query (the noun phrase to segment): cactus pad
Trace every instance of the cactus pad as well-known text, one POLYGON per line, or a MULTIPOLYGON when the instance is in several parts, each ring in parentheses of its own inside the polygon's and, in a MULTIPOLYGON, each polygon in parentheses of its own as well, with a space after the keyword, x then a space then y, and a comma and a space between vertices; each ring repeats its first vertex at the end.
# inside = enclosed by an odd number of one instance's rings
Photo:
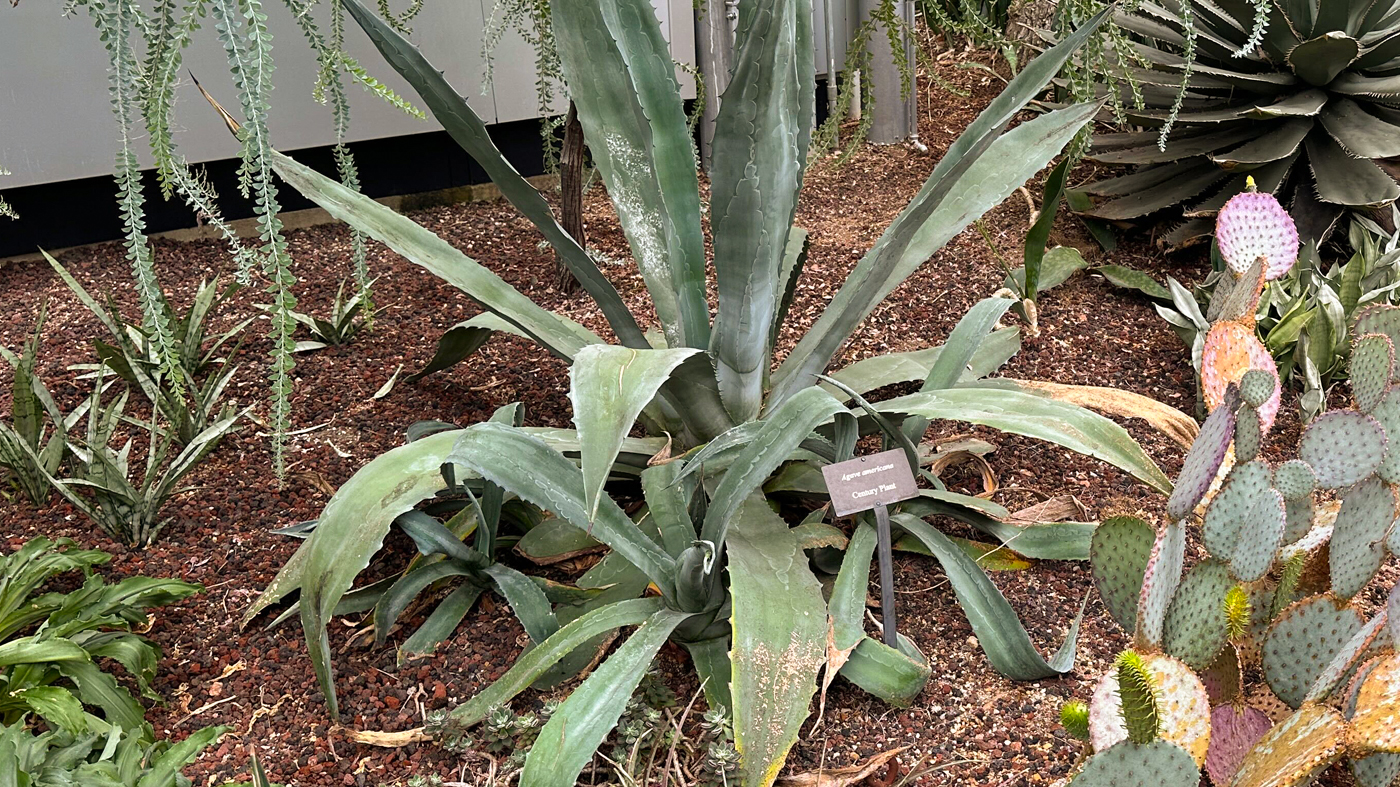
MULTIPOLYGON (((1400 436, 1400 386, 1391 385, 1380 403, 1368 414, 1381 425, 1388 438, 1392 435, 1400 436)), ((1376 473, 1384 480, 1391 483, 1400 483, 1400 443, 1392 450, 1388 440, 1384 458, 1376 473)))
POLYGON ((1288 213, 1271 194, 1264 192, 1243 192, 1231 198, 1218 212, 1216 228, 1216 239, 1221 255, 1231 270, 1237 277, 1259 258, 1265 259, 1267 279, 1272 281, 1285 275, 1298 260, 1299 237, 1296 226, 1288 213))
POLYGON ((1254 461, 1258 456, 1263 442, 1262 428, 1256 409, 1244 404, 1236 415, 1235 442, 1235 451, 1236 461, 1241 463, 1254 461))
MULTIPOLYGON (((1391 589, 1387 605, 1388 624, 1392 642, 1391 643, 1395 649, 1400 650, 1400 583, 1391 589)), ((1400 525, 1393 528, 1392 535, 1400 531, 1400 525)))
POLYGON ((1232 702, 1240 697, 1243 686, 1243 678, 1239 655, 1233 644, 1227 644, 1213 663, 1199 674, 1212 706, 1232 702))
POLYGON ((1284 544, 1291 544, 1306 536, 1312 526, 1315 510, 1314 502, 1310 496, 1286 502, 1286 522, 1283 540, 1284 544))
POLYGON ((1298 457, 1313 468, 1319 487, 1333 489, 1349 486, 1372 474, 1380 464, 1385 454, 1387 440, 1385 433, 1377 421, 1361 413, 1343 410, 1330 412, 1316 418, 1304 431, 1299 442, 1298 457))
MULTIPOLYGON (((1239 382, 1247 371, 1254 369, 1266 371, 1277 381, 1277 368, 1271 355, 1255 336, 1252 329, 1236 322, 1221 322, 1213 325, 1206 337, 1202 355, 1201 380, 1207 407, 1211 412, 1222 404, 1229 384, 1239 382)), ((1258 409, 1264 432, 1270 431, 1279 406, 1280 394, 1276 381, 1274 393, 1258 409)))
POLYGON ((1165 651, 1194 669, 1203 671, 1213 663, 1226 643, 1228 634, 1224 600, 1234 583, 1226 566, 1214 560, 1206 560, 1193 567, 1184 577, 1171 603, 1165 627, 1165 651))
POLYGON ((1364 751, 1400 753, 1400 655, 1393 654, 1382 659, 1362 680, 1356 698, 1355 711, 1352 717, 1352 743, 1364 751))
POLYGON ((1303 702, 1320 702, 1327 699, 1349 673, 1374 653, 1377 641, 1384 637, 1385 615, 1377 615, 1357 632, 1337 654, 1314 682, 1303 702))
POLYGON ((1262 651, 1262 667, 1266 681, 1277 696, 1291 707, 1298 708, 1313 684, 1337 655, 1363 626, 1362 616, 1351 606, 1339 606, 1330 596, 1314 596, 1293 604, 1281 612, 1264 637, 1262 651))
POLYGON ((1211 716, 1211 733, 1205 768, 1214 785, 1227 785, 1238 770, 1245 756, 1260 738, 1272 727, 1272 723, 1266 714, 1252 707, 1225 704, 1216 707, 1211 716))
POLYGON ((1152 648, 1160 647, 1167 611, 1180 581, 1185 551, 1185 522, 1177 521, 1168 524, 1159 531, 1145 570, 1138 602, 1137 623, 1135 638, 1141 645, 1152 648))
MULTIPOLYGON (((1159 716, 1159 737, 1186 750, 1198 767, 1204 763, 1209 740, 1209 701, 1203 685, 1190 668, 1175 659, 1159 654, 1144 654, 1140 657, 1154 684, 1156 705, 1159 716)), ((1090 728, 1091 742, 1096 752, 1103 752, 1129 737, 1123 719, 1117 670, 1111 670, 1097 683, 1090 707, 1090 728)))
POLYGON ((1072 787, 1162 787, 1166 785, 1196 785, 1200 780, 1199 770, 1189 754, 1177 746, 1166 741, 1159 741, 1144 746, 1125 741, 1095 755, 1086 762, 1082 771, 1070 783, 1072 787))
POLYGON ((1344 496, 1335 522, 1329 550, 1329 565, 1333 592, 1344 598, 1350 598, 1360 591, 1372 578, 1384 559, 1383 539, 1395 516, 1396 502, 1393 490, 1374 476, 1353 486, 1344 496))
MULTIPOLYGON (((1394 555, 1400 556, 1400 524, 1392 524, 1391 530, 1386 542, 1387 549, 1394 555)), ((1400 633, 1397 633, 1397 647, 1400 647, 1400 633)))
POLYGON ((1240 384, 1240 394, 1243 401, 1256 409, 1261 407, 1277 392, 1278 378, 1264 370, 1250 370, 1241 377, 1240 384))
POLYGON ((1359 759, 1350 759, 1349 764, 1358 787, 1391 787, 1400 776, 1400 754, 1384 753, 1375 753, 1359 759))
POLYGON ((1093 533, 1090 550, 1090 565, 1095 584, 1109 612, 1125 631, 1134 631, 1136 627, 1138 597, 1143 584, 1144 572, 1156 537, 1152 527, 1142 520, 1130 517, 1117 517, 1103 522, 1093 533))
POLYGON ((1256 502, 1243 523, 1230 563, 1231 570, 1237 578, 1244 582, 1253 582, 1261 579, 1267 574, 1282 543, 1286 524, 1286 508, 1281 494, 1275 489, 1268 489, 1256 502))
POLYGON ((1378 406, 1385 395, 1393 373, 1395 349, 1390 338, 1382 334, 1368 334, 1357 340, 1352 351, 1349 380, 1358 410, 1369 413, 1378 406))
POLYGON ((1256 260, 1254 264, 1244 271, 1228 290, 1220 289, 1213 296, 1209 305, 1207 317, 1211 322, 1224 321, 1237 321, 1252 329, 1256 320, 1256 312, 1265 283, 1266 269, 1262 260, 1256 260))
POLYGON ((1241 527, 1267 493, 1271 492, 1272 472, 1266 461, 1259 460, 1234 466, 1219 493, 1214 497, 1206 514, 1202 530, 1205 546, 1211 554, 1224 560, 1230 559, 1240 538, 1241 527))
POLYGON ((1306 498, 1314 491, 1316 484, 1316 479, 1311 467, 1301 460, 1294 459, 1280 464, 1274 471, 1274 485, 1284 497, 1286 501, 1293 501, 1306 498))
MULTIPOLYGON (((1384 304, 1373 304, 1358 312, 1351 334, 1358 337, 1370 334, 1381 334, 1387 336, 1393 345, 1400 344, 1400 307, 1384 304)), ((1396 376, 1400 369, 1392 369, 1392 381, 1397 381, 1396 376)))
POLYGON ((1175 521, 1186 517, 1206 494, 1217 475, 1228 450, 1235 428, 1235 414, 1232 408, 1221 407, 1214 410, 1205 420, 1183 462, 1183 466, 1167 504, 1168 516, 1175 521))
POLYGON ((1314 775, 1341 757, 1345 748, 1346 723, 1337 711, 1329 707, 1310 705, 1300 709, 1266 732, 1246 755, 1230 787, 1294 787, 1309 783, 1314 775))

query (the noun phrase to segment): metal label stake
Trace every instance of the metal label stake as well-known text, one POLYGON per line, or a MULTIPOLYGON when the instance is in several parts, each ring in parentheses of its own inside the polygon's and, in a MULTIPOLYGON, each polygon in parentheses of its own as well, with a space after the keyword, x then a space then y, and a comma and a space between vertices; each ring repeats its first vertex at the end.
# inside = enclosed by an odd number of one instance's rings
POLYGON ((918 496, 918 489, 906 454, 901 448, 826 466, 823 472, 835 515, 842 516, 873 510, 875 514, 878 545, 877 550, 880 575, 883 641, 891 647, 897 647, 897 629, 892 562, 892 535, 887 505, 918 496))

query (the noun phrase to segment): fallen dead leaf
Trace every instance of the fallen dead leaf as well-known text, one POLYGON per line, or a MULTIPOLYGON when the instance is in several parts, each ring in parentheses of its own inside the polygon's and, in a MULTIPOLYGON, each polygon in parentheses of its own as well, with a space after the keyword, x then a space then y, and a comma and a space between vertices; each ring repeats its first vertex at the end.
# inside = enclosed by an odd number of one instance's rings
POLYGON ((777 787, 847 787, 858 784, 873 775, 907 747, 901 747, 874 755, 862 762, 848 767, 818 770, 779 778, 776 782, 777 787))
POLYGON ((1114 388, 1061 384, 1042 381, 1012 380, 1019 387, 1043 393, 1054 399, 1120 417, 1141 419, 1183 447, 1190 448, 1200 427, 1194 419, 1176 409, 1148 397, 1114 388))

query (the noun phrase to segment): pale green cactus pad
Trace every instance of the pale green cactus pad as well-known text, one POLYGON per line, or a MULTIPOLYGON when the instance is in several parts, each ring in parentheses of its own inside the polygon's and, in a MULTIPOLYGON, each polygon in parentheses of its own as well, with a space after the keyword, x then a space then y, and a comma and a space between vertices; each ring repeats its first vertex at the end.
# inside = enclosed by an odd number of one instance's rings
POLYGON ((1379 662, 1362 680, 1356 698, 1355 712, 1352 718, 1352 732, 1351 741, 1353 746, 1368 752, 1400 753, 1400 655, 1392 654, 1379 662))
POLYGON ((1382 462, 1386 447, 1386 435, 1378 422, 1366 415, 1352 411, 1333 411, 1316 418, 1302 434, 1299 444, 1299 457, 1313 468, 1319 487, 1335 489, 1351 485, 1372 474, 1382 462))
POLYGON ((1259 497, 1245 519, 1230 562, 1231 571, 1241 582, 1254 582, 1260 580, 1269 572, 1284 536, 1286 520, 1285 502, 1277 489, 1268 489, 1259 497))
POLYGON ((1311 705, 1300 709, 1267 732, 1246 755, 1230 787, 1294 787, 1309 783, 1315 774, 1340 759, 1345 749, 1347 726, 1340 713, 1330 707, 1311 705))
POLYGON ((1090 565, 1096 587, 1108 611, 1125 631, 1135 631, 1138 599, 1143 582, 1144 572, 1156 538, 1153 528, 1142 520, 1130 517, 1118 517, 1103 522, 1093 533, 1090 550, 1090 565))
MULTIPOLYGON (((1382 427, 1388 437, 1392 435, 1400 436, 1400 386, 1391 385, 1380 403, 1370 414, 1382 427)), ((1400 483, 1400 443, 1392 447, 1388 440, 1387 447, 1382 463, 1375 471, 1382 479, 1390 483, 1400 483)))
POLYGON ((1306 498, 1316 489, 1316 478, 1310 466, 1301 460, 1294 459, 1282 463, 1274 469, 1274 485, 1284 497, 1286 501, 1293 501, 1306 498))
POLYGON ((1273 473, 1266 461, 1258 460, 1237 465, 1232 469, 1219 493, 1214 497, 1206 514, 1202 530, 1205 546, 1212 555, 1223 560, 1230 560, 1240 537, 1240 530, 1245 521, 1271 488, 1273 473))
POLYGON ((1166 741, 1158 741, 1144 746, 1125 741, 1095 755, 1085 763, 1083 770, 1071 782, 1072 787, 1163 787, 1167 785, 1196 785, 1200 779, 1199 769, 1189 754, 1179 747, 1166 741))
MULTIPOLYGON (((1400 523, 1393 523, 1389 534, 1387 538, 1386 545, 1389 552, 1394 555, 1400 556, 1400 523)), ((1397 646, 1400 647, 1400 632, 1396 634, 1397 646)))
POLYGON ((1252 408, 1260 408, 1272 397, 1276 390, 1278 381, 1274 375, 1262 369, 1252 369, 1244 374, 1239 382, 1241 399, 1252 408))
MULTIPOLYGON (((1381 334, 1390 339, 1393 345, 1400 341, 1400 307, 1383 304, 1374 304, 1363 309, 1358 313, 1352 332, 1353 336, 1365 336, 1369 334, 1381 334)), ((1398 381, 1396 375, 1399 370, 1392 368, 1392 381, 1398 381)))
POLYGON ((1329 564, 1333 592, 1344 598, 1350 598, 1360 591, 1373 577, 1384 559, 1383 541, 1395 515, 1396 502, 1393 489, 1374 476, 1357 484, 1346 493, 1336 519, 1329 551, 1329 564))
POLYGON ((1235 585, 1228 568, 1217 560, 1205 560, 1186 573, 1171 603, 1165 627, 1165 648, 1168 653, 1196 670, 1204 670, 1214 662, 1227 642, 1227 626, 1224 606, 1225 594, 1235 585))
POLYGON ((1263 436, 1260 420, 1255 408, 1245 405, 1240 408, 1236 416, 1235 439, 1235 447, 1236 461, 1241 463, 1250 462, 1256 459, 1262 446, 1263 436))
POLYGON ((1167 612, 1181 578, 1185 548, 1185 524, 1179 521, 1168 524, 1159 531, 1145 570, 1138 601, 1136 639, 1139 643, 1150 648, 1160 647, 1167 612))
POLYGON ((1315 681, 1364 624, 1361 614, 1349 605, 1339 607, 1335 599, 1329 596, 1314 596, 1298 602, 1283 610, 1263 638, 1262 667, 1266 681, 1277 696, 1291 707, 1298 708, 1315 681))
POLYGON ((1359 787, 1391 787, 1396 780, 1400 778, 1400 754, 1384 753, 1376 753, 1357 759, 1350 759, 1348 764, 1359 787))
POLYGON ((1180 520, 1188 516, 1210 488, 1227 453, 1235 428, 1235 416, 1233 408, 1219 407, 1207 417, 1185 458, 1167 505, 1168 516, 1174 520, 1180 520))
POLYGON ((1349 378, 1357 409, 1368 413, 1378 406, 1384 397, 1392 375, 1395 350, 1391 339, 1382 334, 1367 334, 1357 340, 1352 351, 1349 378))
POLYGON ((1283 540, 1284 544, 1292 544, 1303 538, 1311 530, 1315 514, 1315 504, 1310 495, 1286 502, 1286 522, 1283 540))
MULTIPOLYGON (((1155 684, 1160 738, 1184 749, 1198 768, 1204 763, 1209 741, 1209 699, 1202 683, 1193 671, 1180 661, 1161 654, 1143 654, 1142 659, 1155 684)), ((1110 670, 1098 681, 1090 705, 1090 739, 1095 752, 1103 752, 1127 739, 1127 730, 1122 718, 1122 706, 1118 691, 1118 676, 1116 670, 1110 670)))
MULTIPOLYGON (((1357 632, 1336 655, 1315 681, 1304 699, 1304 703, 1325 701, 1353 670, 1375 654, 1376 641, 1389 638, 1384 631, 1386 619, 1384 615, 1377 615, 1357 632)), ((1354 695, 1351 699, 1354 704, 1354 695)))

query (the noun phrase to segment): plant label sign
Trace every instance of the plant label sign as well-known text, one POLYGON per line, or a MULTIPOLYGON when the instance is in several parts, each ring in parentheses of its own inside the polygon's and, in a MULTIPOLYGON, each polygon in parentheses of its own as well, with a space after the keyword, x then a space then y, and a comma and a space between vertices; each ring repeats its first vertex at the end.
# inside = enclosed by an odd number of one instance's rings
POLYGON ((909 499, 918 496, 917 485, 906 455, 901 448, 856 458, 848 461, 829 465, 823 468, 823 474, 836 516, 845 516, 909 499))

